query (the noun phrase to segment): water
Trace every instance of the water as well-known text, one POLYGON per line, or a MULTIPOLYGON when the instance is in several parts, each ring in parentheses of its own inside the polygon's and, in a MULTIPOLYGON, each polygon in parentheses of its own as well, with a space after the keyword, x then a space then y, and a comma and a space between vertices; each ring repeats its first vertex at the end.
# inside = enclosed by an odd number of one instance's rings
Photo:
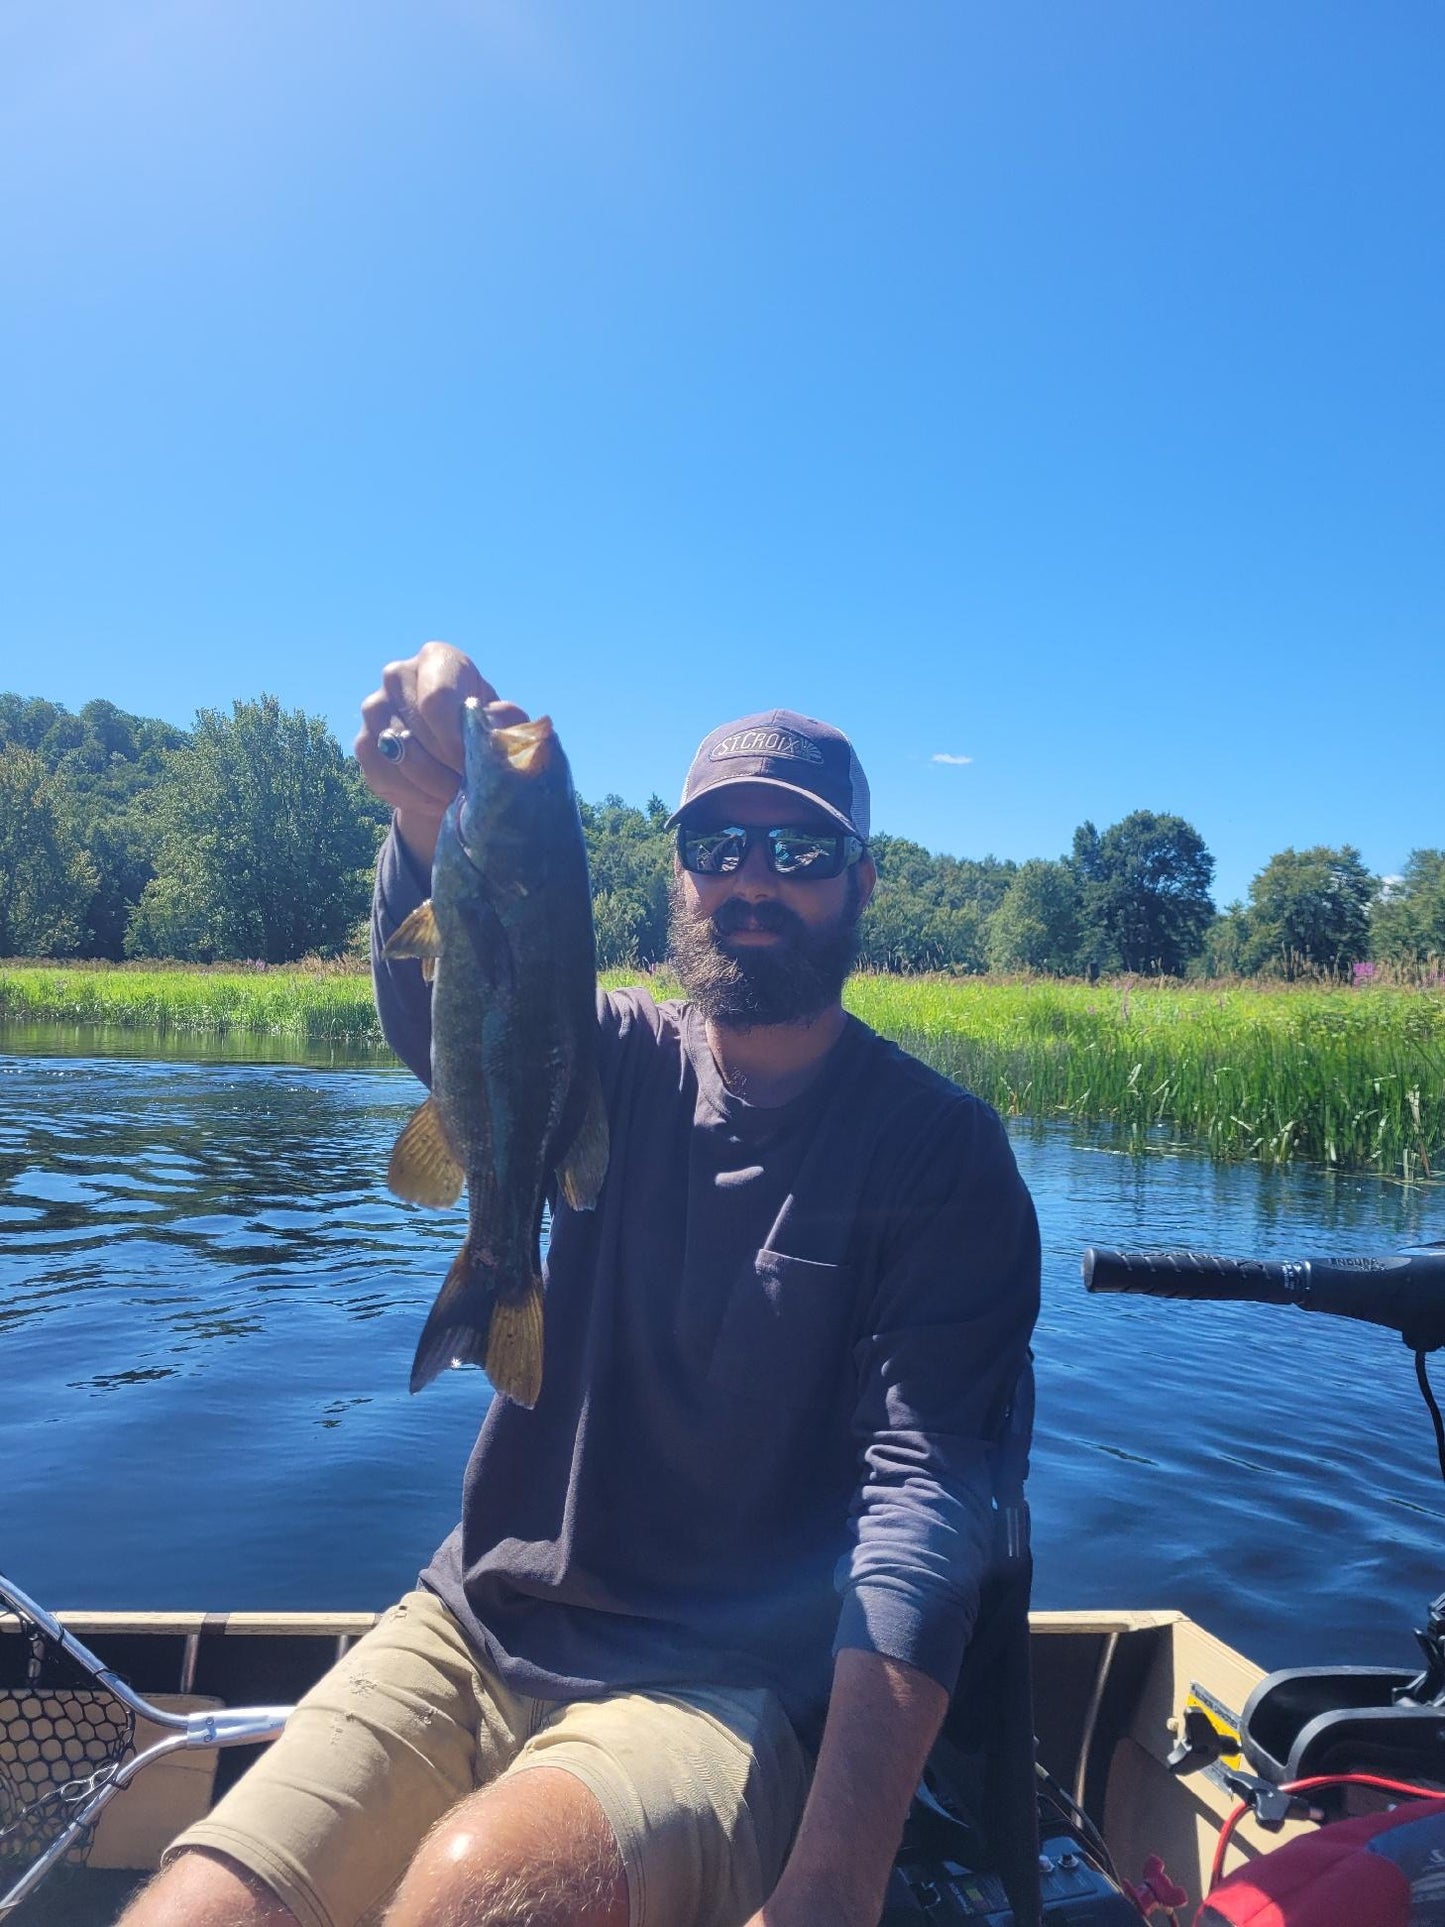
MULTIPOLYGON (((405 1389, 415 1338, 460 1234, 460 1215, 409 1209, 384 1190, 386 1151, 418 1095, 410 1075, 353 1047, 299 1061, 273 1045, 171 1055, 149 1039, 99 1054, 91 1034, 0 1031, 0 1567, 54 1608, 377 1608, 403 1590, 455 1518, 462 1466, 489 1394, 480 1373, 452 1372, 414 1400, 405 1389)), ((1015 1147, 1039 1208, 1046 1252, 1034 1479, 1038 1606, 1179 1606, 1267 1666, 1335 1660, 1411 1664, 1410 1626, 1445 1580, 1445 1491, 1407 1352, 1389 1333, 1285 1310, 1086 1296, 1078 1272, 1085 1244, 1179 1245, 1266 1256, 1377 1252, 1445 1233, 1445 1194, 1303 1168, 1217 1167, 1184 1150, 1132 1157, 1068 1128, 1018 1127, 1015 1147)))

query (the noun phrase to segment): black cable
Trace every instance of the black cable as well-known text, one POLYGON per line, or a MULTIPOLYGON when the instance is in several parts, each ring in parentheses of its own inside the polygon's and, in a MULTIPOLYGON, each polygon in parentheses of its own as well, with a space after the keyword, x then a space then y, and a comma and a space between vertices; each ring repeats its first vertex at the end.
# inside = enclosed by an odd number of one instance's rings
POLYGON ((1054 1778, 1042 1764, 1036 1761, 1036 1773, 1045 1793, 1070 1830, 1081 1834, 1092 1849, 1092 1856, 1100 1862, 1100 1869, 1118 1886, 1122 1886, 1110 1851, 1098 1827, 1083 1809, 1054 1778))
POLYGON ((1443 1478, 1445 1478, 1445 1422, 1429 1381, 1426 1369, 1426 1353, 1422 1350, 1417 1350, 1414 1355, 1418 1383, 1432 1419, 1436 1438, 1437 1452, 1443 1478))

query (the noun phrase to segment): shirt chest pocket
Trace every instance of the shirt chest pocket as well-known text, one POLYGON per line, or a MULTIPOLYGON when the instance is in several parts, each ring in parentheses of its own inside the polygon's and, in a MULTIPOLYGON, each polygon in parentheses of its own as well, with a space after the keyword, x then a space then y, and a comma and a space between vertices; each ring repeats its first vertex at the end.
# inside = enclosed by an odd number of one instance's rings
POLYGON ((804 1409, 829 1405, 846 1389, 853 1317, 851 1272, 848 1267, 797 1258, 764 1247, 737 1277, 725 1304, 709 1372, 710 1381, 721 1388, 776 1406, 804 1409))

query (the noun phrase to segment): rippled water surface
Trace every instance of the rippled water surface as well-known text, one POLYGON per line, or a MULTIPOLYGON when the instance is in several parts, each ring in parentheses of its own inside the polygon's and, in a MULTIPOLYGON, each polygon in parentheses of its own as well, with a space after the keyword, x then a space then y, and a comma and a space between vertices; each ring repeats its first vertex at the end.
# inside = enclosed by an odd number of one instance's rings
MULTIPOLYGON (((419 1095, 410 1075, 357 1053, 320 1062, 181 1057, 129 1040, 129 1055, 98 1054, 93 1037, 0 1030, 0 1567, 53 1607, 378 1607, 404 1588, 454 1519, 463 1462, 489 1393, 480 1373, 454 1372, 413 1400, 405 1389, 415 1339, 460 1234, 461 1215, 412 1210, 391 1198, 382 1181, 390 1142, 419 1095)), ((1390 1334, 1286 1310, 1087 1297, 1077 1262, 1084 1244, 1174 1244, 1265 1256, 1376 1252, 1445 1233, 1445 1194, 1300 1168, 1274 1175, 1177 1152, 1134 1158, 1065 1129, 1018 1129, 1015 1148, 1039 1206, 1045 1245, 1045 1302, 1038 1335, 1040 1406, 1033 1481, 1040 1606, 1179 1605, 1269 1666, 1332 1658, 1411 1663, 1410 1627, 1445 1579, 1445 1494, 1408 1354, 1390 1334)))

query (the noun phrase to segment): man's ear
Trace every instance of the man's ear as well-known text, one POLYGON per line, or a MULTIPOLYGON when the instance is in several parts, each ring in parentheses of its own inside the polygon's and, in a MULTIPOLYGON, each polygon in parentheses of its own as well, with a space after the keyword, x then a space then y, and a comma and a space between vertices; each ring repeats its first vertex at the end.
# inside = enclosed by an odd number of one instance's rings
POLYGON ((872 855, 865 852, 856 866, 858 876, 859 890, 858 910, 860 915, 872 897, 877 883, 877 871, 872 855))

